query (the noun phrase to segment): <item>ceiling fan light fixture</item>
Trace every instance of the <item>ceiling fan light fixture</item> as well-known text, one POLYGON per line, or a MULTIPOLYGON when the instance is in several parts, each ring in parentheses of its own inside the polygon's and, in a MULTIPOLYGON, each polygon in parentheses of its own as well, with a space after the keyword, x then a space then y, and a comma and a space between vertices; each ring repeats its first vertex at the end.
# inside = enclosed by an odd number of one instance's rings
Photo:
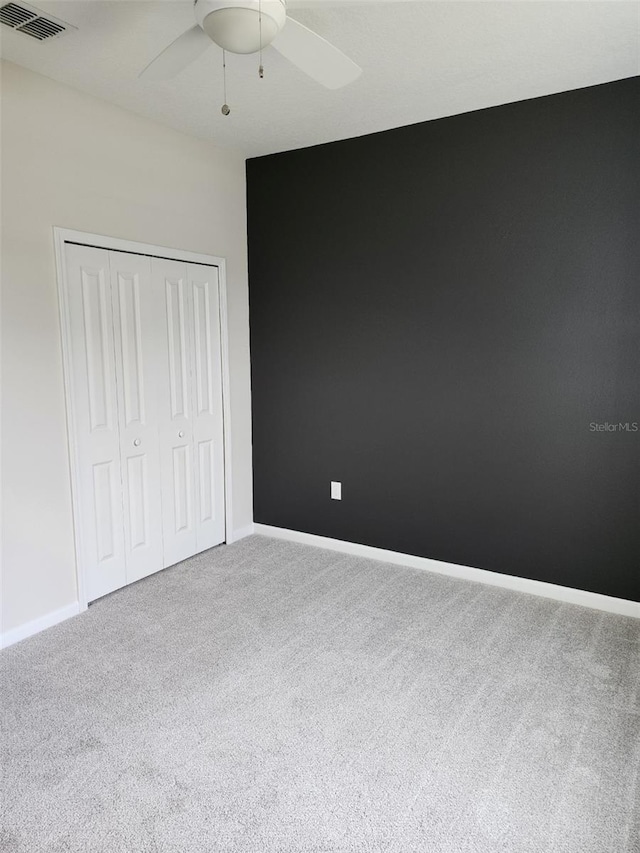
MULTIPOLYGON (((337 89, 354 81, 363 70, 341 51, 317 33, 287 15, 286 0, 194 0, 195 24, 169 43, 138 75, 150 80, 165 80, 176 75, 193 62, 214 43, 226 51, 243 54, 256 53, 269 44, 281 55, 309 77, 329 89, 337 89)), ((262 77, 262 60, 258 70, 262 77)))
POLYGON ((285 6, 279 1, 265 0, 260 3, 246 3, 243 7, 227 5, 209 12, 202 21, 201 26, 210 38, 224 50, 239 54, 251 54, 270 44, 284 25, 286 18, 285 6))

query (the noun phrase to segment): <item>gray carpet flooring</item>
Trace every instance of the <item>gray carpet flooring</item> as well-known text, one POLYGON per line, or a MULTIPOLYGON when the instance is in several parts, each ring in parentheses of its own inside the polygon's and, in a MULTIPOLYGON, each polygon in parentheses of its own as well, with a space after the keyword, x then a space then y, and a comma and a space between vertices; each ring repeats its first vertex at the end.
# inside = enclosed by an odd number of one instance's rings
POLYGON ((14 853, 183 853, 219 851, 226 853, 411 853, 637 853, 640 849, 639 761, 640 757, 640 622, 540 598, 256 536, 234 545, 215 549, 97 602, 84 614, 1 653, 2 688, 2 850, 14 853))

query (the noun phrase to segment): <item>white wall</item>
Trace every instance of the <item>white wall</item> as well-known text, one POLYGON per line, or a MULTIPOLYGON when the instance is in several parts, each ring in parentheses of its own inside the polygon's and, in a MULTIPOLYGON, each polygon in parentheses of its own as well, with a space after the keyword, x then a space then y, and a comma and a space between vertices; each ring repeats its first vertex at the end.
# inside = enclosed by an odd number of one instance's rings
POLYGON ((2 63, 2 594, 2 632, 9 632, 76 602, 77 594, 63 380, 52 227, 58 226, 225 257, 227 261, 233 464, 233 523, 236 531, 250 524, 252 517, 249 346, 244 158, 142 118, 9 63, 2 63))

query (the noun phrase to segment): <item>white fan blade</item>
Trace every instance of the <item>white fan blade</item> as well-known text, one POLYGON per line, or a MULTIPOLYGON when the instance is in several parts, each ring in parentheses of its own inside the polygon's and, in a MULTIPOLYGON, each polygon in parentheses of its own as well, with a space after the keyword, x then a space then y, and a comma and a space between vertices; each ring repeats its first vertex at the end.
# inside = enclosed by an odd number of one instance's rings
POLYGON ((362 73, 362 69, 342 52, 319 35, 288 16, 285 26, 272 42, 274 48, 306 74, 329 89, 338 89, 352 82, 362 73))
POLYGON ((169 44, 158 56, 154 58, 138 76, 150 80, 161 80, 168 79, 176 75, 194 61, 207 49, 214 44, 209 37, 199 26, 195 25, 169 44))

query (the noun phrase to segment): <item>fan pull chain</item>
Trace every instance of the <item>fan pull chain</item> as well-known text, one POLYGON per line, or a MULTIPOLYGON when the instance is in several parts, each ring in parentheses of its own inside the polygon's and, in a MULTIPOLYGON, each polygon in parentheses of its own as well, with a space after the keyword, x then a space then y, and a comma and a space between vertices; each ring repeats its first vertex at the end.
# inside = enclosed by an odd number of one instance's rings
POLYGON ((259 78, 263 80, 264 74, 262 55, 263 46, 262 35, 262 0, 259 0, 259 44, 260 42, 259 51, 259 78))
POLYGON ((226 52, 223 48, 222 52, 223 62, 223 90, 224 102, 222 106, 221 111, 224 116, 228 116, 231 110, 227 103, 226 76, 226 52))

